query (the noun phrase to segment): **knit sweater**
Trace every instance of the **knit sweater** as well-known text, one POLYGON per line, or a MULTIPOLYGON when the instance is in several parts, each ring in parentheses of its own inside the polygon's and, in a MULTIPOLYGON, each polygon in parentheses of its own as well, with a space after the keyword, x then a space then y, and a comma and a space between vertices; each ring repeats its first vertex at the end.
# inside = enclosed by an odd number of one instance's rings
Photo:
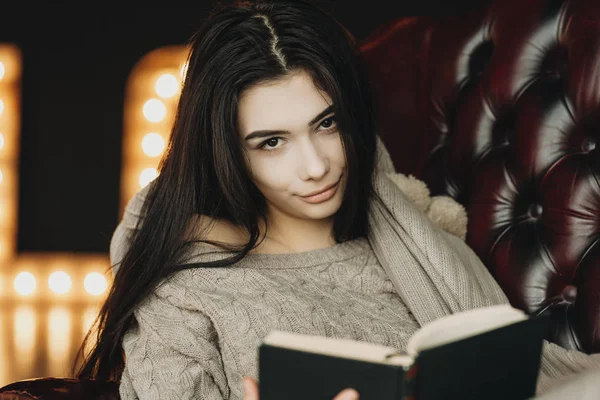
MULTIPOLYGON (((479 307, 508 303, 507 297, 481 261, 460 237, 441 229, 400 190, 389 154, 378 136, 378 162, 373 184, 381 201, 372 203, 369 210, 369 231, 366 239, 337 244, 330 248, 295 254, 269 255, 253 254, 233 266, 222 269, 193 269, 179 272, 144 299, 135 312, 136 323, 128 330, 122 343, 126 359, 125 369, 121 379, 120 392, 122 399, 207 399, 242 399, 241 376, 256 376, 257 345, 271 328, 327 336, 338 336, 391 345, 402 351, 408 335, 418 327, 449 314, 479 307), (378 279, 368 276, 377 270, 385 272, 378 279), (277 268, 272 265, 276 258, 282 260, 277 268), (365 288, 386 287, 378 292, 365 288), (397 295, 391 293, 390 281, 397 295)), ((537 391, 545 391, 554 381, 600 365, 600 354, 588 355, 545 342, 537 391)), ((138 221, 143 219, 141 212, 144 196, 143 191, 132 199, 111 241, 111 260, 113 264, 122 258, 138 221)), ((200 261, 209 261, 199 245, 195 250, 200 261)))
MULTIPOLYGON (((242 376, 251 376, 258 380, 258 346, 269 331, 275 329, 292 332, 358 340, 387 345, 404 351, 409 337, 419 326, 377 261, 367 240, 360 238, 327 248, 293 254, 250 254, 232 267, 184 270, 153 293, 134 313, 139 324, 126 334, 122 344, 128 361, 119 386, 122 399, 189 399, 243 399, 242 376)), ((198 253, 204 255, 203 261, 223 258, 227 252, 208 256, 208 245, 198 245, 198 253)))

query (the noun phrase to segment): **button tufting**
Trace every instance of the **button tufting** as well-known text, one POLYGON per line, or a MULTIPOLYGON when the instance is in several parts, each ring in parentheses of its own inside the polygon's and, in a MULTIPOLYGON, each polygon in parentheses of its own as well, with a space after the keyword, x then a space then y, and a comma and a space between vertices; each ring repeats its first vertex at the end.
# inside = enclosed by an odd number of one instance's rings
POLYGON ((565 286, 562 292, 561 297, 566 301, 570 303, 574 303, 576 299, 577 295, 577 289, 575 286, 571 285, 566 285, 568 286, 565 286))
POLYGON ((473 50, 473 51, 470 55, 468 63, 468 71, 470 77, 478 77, 482 75, 491 60, 492 56, 494 52, 494 44, 491 40, 487 40, 482 42, 477 46, 473 50))
POLYGON ((595 140, 592 138, 585 138, 582 144, 582 150, 586 153, 592 152, 595 149, 596 145, 595 140))
POLYGON ((529 210, 529 214, 532 218, 537 219, 541 217, 543 210, 543 209, 541 205, 537 203, 533 203, 530 207, 529 210))

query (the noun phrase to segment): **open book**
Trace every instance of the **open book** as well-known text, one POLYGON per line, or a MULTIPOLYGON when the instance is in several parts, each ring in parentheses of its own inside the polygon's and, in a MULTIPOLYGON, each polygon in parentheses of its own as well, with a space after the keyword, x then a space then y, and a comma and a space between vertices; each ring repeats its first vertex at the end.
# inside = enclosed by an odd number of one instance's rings
POLYGON ((446 316, 423 326, 409 340, 406 351, 402 353, 393 348, 360 341, 297 334, 271 330, 259 348, 259 379, 261 400, 282 399, 297 400, 329 400, 346 387, 352 387, 359 391, 361 400, 442 399, 525 399, 534 396, 544 335, 547 328, 547 317, 529 317, 522 311, 505 304, 475 309, 446 316))

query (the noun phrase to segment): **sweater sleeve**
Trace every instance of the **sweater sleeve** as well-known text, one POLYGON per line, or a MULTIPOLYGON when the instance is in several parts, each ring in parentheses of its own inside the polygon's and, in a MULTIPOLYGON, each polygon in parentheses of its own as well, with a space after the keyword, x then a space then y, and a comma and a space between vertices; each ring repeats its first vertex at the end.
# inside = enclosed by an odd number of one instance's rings
POLYGON ((153 181, 136 193, 128 202, 124 210, 123 216, 113 232, 110 242, 109 251, 109 255, 112 274, 114 279, 124 258, 130 247, 136 231, 143 225, 145 217, 143 209, 148 193, 155 181, 153 181))
POLYGON ((576 379, 581 372, 597 368, 600 368, 600 353, 594 354, 588 354, 573 350, 569 350, 548 341, 544 341, 539 377, 538 378, 537 393, 540 394, 546 392, 550 389, 561 385, 565 382, 576 379))
POLYGON ((136 323, 126 332, 122 344, 125 354, 125 365, 119 389, 121 398, 125 400, 132 399, 156 400, 171 399, 196 399, 219 400, 230 398, 229 388, 218 345, 218 337, 213 325, 207 316, 198 311, 180 308, 172 304, 166 299, 152 293, 134 312, 136 323))
POLYGON ((130 199, 125 208, 123 217, 115 229, 111 238, 109 251, 110 261, 112 267, 113 277, 115 276, 120 264, 129 248, 133 236, 138 226, 138 222, 142 224, 144 217, 142 214, 142 209, 148 192, 153 183, 152 182, 139 191, 130 199))

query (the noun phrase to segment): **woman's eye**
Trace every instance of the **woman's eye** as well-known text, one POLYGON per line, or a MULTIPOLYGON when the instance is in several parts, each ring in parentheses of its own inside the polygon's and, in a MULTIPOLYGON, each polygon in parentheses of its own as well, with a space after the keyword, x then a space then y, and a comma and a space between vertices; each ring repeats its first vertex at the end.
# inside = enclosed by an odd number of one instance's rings
MULTIPOLYGON (((273 137, 266 140, 260 144, 258 148, 264 150, 269 151, 273 151, 279 148, 277 145, 281 139, 281 137, 273 137)), ((323 122, 319 125, 323 127, 325 131, 335 131, 335 117, 331 116, 322 121, 323 122)))
POLYGON ((260 149, 264 149, 268 144, 270 146, 266 149, 273 149, 276 144, 278 143, 279 137, 274 137, 268 139, 262 143, 261 144, 259 147, 260 149))
POLYGON ((332 124, 333 126, 333 121, 335 121, 335 117, 333 116, 331 116, 322 121, 321 126, 324 126, 325 129, 331 129, 332 124), (329 121, 331 123, 326 123, 329 121), (325 126, 326 125, 328 126, 325 126))

